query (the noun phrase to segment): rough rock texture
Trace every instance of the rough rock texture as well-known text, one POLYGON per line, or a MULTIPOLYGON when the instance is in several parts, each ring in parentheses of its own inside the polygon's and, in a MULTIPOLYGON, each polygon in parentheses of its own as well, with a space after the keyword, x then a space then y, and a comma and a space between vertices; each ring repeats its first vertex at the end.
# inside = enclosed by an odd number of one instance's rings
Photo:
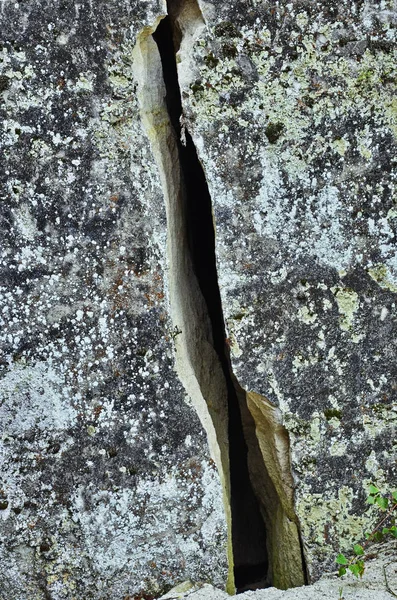
MULTIPOLYGON (((115 599, 157 594, 184 578, 225 586, 230 542, 227 421, 221 377, 205 332, 208 322, 185 250, 187 241, 172 203, 178 195, 178 158, 166 114, 159 58, 151 35, 167 9, 165 2, 115 0, 87 2, 25 0, 1 5, 2 46, 0 84, 3 158, 1 278, 1 377, 0 598, 8 600, 115 599)), ((218 274, 234 376, 247 393, 242 402, 254 487, 262 498, 271 559, 286 582, 291 554, 300 564, 300 535, 310 579, 316 579, 333 561, 335 553, 360 537, 372 518, 362 511, 366 485, 372 480, 383 489, 396 485, 396 354, 395 299, 397 280, 395 173, 393 169, 397 130, 395 32, 397 18, 393 1, 230 1, 171 2, 182 40, 177 60, 184 112, 182 121, 194 139, 213 200, 218 274)), ((260 593, 279 598, 275 590, 260 593)))
POLYGON ((180 64, 185 120, 198 148, 213 199, 217 238, 218 273, 234 373, 243 388, 260 396, 256 407, 273 405, 289 436, 295 489, 295 512, 299 523, 310 577, 317 577, 325 564, 331 566, 336 549, 361 536, 369 518, 361 512, 368 482, 376 481, 380 487, 396 486, 396 301, 397 282, 395 162, 397 126, 395 29, 397 18, 394 2, 331 1, 315 2, 281 0, 277 2, 202 2, 207 26, 194 47, 194 58, 180 64))
POLYGON ((0 505, 0 598, 7 600, 76 599, 119 599, 142 592, 158 593, 182 579, 209 580, 224 586, 227 572, 225 519, 219 477, 209 454, 204 431, 174 370, 174 341, 176 333, 170 320, 166 284, 166 215, 158 171, 140 117, 132 57, 138 31, 154 22, 162 7, 145 2, 29 2, 2 5, 1 90, 3 160, 1 279, 1 345, 0 418, 2 423, 0 505))
MULTIPOLYGON (((366 570, 362 579, 358 580, 351 575, 339 579, 334 575, 323 576, 319 581, 312 585, 283 591, 274 588, 254 591, 248 591, 238 596, 242 599, 253 600, 372 600, 392 600, 397 592, 397 562, 396 557, 397 545, 393 543, 386 546, 373 549, 373 558, 367 562, 366 570)), ((230 597, 224 592, 209 585, 205 585, 198 589, 194 587, 184 593, 178 591, 178 587, 162 597, 160 600, 174 600, 186 598, 190 600, 225 600, 230 597)))

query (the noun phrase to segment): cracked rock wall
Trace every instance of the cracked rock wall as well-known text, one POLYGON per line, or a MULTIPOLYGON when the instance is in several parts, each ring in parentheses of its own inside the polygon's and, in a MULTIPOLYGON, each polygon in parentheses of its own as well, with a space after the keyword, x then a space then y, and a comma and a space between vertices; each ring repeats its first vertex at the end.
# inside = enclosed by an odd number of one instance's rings
POLYGON ((397 127, 395 30, 397 19, 395 2, 238 1, 231 4, 215 1, 201 3, 208 27, 194 46, 194 59, 180 65, 185 118, 202 160, 213 200, 217 239, 218 273, 234 373, 243 389, 261 395, 279 409, 290 439, 292 468, 295 485, 295 510, 298 517, 310 578, 316 578, 325 566, 332 568, 336 549, 345 548, 370 525, 363 510, 366 487, 371 480, 383 488, 396 485, 396 298, 397 282, 395 164, 397 127))
POLYGON ((225 520, 220 480, 208 449, 206 435, 174 370, 174 329, 170 320, 166 280, 166 215, 158 171, 141 122, 136 81, 133 75, 133 51, 138 33, 165 12, 156 2, 32 2, 1 4, 2 47, 0 51, 3 166, 2 171, 0 292, 1 298, 0 411, 1 431, 0 538, 0 598, 5 600, 122 599, 144 592, 158 595, 182 579, 209 580, 223 587, 227 576, 225 520))
MULTIPOLYGON (((8 600, 117 599, 144 593, 155 595, 185 578, 225 586, 227 537, 220 479, 210 456, 205 432, 174 370, 176 332, 170 318, 167 283, 166 216, 159 174, 141 120, 133 62, 137 34, 165 15, 165 4, 153 1, 28 1, 1 4, 0 94, 2 115, 1 292, 1 374, 0 597, 8 600)), ((187 20, 178 64, 185 119, 203 165, 214 204, 219 282, 234 374, 243 388, 275 406, 289 437, 295 508, 311 580, 332 564, 335 551, 346 548, 369 524, 362 509, 366 483, 395 486, 396 356, 395 296, 397 289, 396 210, 394 158, 397 131, 395 31, 397 9, 392 1, 214 1, 199 2, 206 24, 195 36, 195 25, 187 20)))

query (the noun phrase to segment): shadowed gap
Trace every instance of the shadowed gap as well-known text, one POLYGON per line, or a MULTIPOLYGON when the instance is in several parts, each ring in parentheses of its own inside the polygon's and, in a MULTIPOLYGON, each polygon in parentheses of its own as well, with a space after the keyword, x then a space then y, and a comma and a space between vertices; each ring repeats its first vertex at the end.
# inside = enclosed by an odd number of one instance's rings
POLYGON ((259 506, 251 485, 247 462, 247 447, 244 437, 238 398, 232 381, 230 363, 225 342, 225 329, 217 275, 215 251, 215 236, 211 200, 204 173, 189 131, 185 132, 186 145, 181 143, 181 130, 180 119, 182 108, 175 55, 174 40, 178 35, 178 31, 174 29, 171 18, 167 16, 160 23, 153 37, 156 42, 160 53, 166 90, 166 103, 170 119, 177 141, 185 205, 186 223, 190 254, 197 279, 206 304, 212 328, 213 345, 222 367, 228 391, 230 480, 231 485, 232 538, 234 561, 234 573, 237 592, 267 586, 268 564, 265 527, 260 511, 259 506))

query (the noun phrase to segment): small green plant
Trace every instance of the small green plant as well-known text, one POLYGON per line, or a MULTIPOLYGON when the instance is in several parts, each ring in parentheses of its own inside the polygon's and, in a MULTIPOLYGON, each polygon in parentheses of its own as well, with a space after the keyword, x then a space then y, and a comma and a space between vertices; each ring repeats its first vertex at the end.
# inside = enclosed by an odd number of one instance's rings
POLYGON ((352 556, 349 558, 340 552, 335 561, 339 565, 338 576, 346 574, 347 570, 351 571, 356 577, 362 577, 365 570, 365 549, 370 542, 380 542, 387 536, 392 536, 397 538, 397 528, 396 524, 397 510, 397 490, 387 495, 383 495, 380 489, 371 484, 369 488, 369 494, 366 500, 366 504, 376 506, 382 515, 372 532, 365 534, 366 541, 362 544, 354 544, 352 556))

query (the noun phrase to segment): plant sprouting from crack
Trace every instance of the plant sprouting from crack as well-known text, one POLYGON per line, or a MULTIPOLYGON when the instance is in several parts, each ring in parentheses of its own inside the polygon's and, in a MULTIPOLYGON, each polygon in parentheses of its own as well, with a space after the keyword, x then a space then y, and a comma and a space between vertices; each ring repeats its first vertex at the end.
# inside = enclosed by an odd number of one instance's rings
POLYGON ((344 576, 348 570, 357 577, 362 577, 365 571, 366 547, 372 542, 381 542, 388 536, 392 536, 397 538, 397 528, 396 524, 397 514, 397 490, 385 495, 375 485, 371 484, 369 488, 369 494, 365 503, 376 507, 381 514, 375 527, 372 532, 365 534, 366 540, 361 544, 357 543, 353 545, 353 552, 350 558, 346 557, 344 553, 339 553, 335 562, 339 565, 338 576, 344 576))

